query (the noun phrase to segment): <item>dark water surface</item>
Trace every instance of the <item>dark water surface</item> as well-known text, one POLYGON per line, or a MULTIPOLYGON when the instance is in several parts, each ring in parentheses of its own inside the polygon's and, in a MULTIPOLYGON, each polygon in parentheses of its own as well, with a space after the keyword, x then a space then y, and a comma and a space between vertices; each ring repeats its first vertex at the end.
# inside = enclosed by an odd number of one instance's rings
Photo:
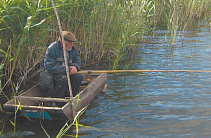
MULTIPOLYGON (((122 138, 141 138, 186 137, 191 138, 200 137, 207 138, 211 137, 211 73, 196 73, 174 72, 146 72, 142 73, 128 73, 108 74, 107 89, 99 94, 91 103, 86 112, 80 117, 80 123, 91 127, 86 128, 80 127, 79 132, 79 136, 83 138, 91 138, 95 137, 102 138, 109 138, 113 137, 122 138)), ((137 46, 134 61, 129 69, 164 70, 211 70, 211 31, 201 23, 199 29, 187 31, 184 37, 178 36, 174 47, 165 42, 165 30, 160 30, 156 31, 155 39, 150 43, 145 43, 137 46)), ((39 122, 31 122, 24 119, 19 119, 17 123, 22 123, 18 129, 24 131, 31 131, 36 133, 33 137, 38 137, 43 138, 47 137, 40 126, 39 122)), ((57 120, 57 122, 44 122, 44 126, 49 134, 53 137, 57 134, 59 130, 64 123, 57 120)), ((126 69, 128 62, 126 62, 118 68, 121 69, 126 69)), ((98 65, 98 69, 106 69, 108 65, 98 65)), ((76 134, 73 128, 68 134, 76 134)), ((180 36, 182 32, 177 32, 180 36)))

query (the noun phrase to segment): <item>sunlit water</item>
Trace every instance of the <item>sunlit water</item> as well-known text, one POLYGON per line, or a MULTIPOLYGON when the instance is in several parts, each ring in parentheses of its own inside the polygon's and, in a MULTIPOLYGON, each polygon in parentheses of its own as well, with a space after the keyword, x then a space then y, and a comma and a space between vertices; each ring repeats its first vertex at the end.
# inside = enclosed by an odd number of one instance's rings
MULTIPOLYGON (((160 72, 147 72, 143 73, 108 74, 108 87, 106 91, 101 93, 92 103, 89 108, 80 122, 90 126, 89 128, 81 128, 79 133, 85 137, 144 137, 200 137, 211 137, 211 75, 210 73, 160 72)), ((211 51, 210 47, 211 41, 211 34, 209 30, 201 25, 199 29, 192 31, 190 30, 185 33, 185 37, 177 37, 175 46, 169 46, 165 41, 165 37, 163 37, 166 31, 160 30, 156 31, 156 38, 153 43, 145 43, 140 46, 137 46, 137 53, 135 53, 135 59, 130 69, 163 70, 211 70, 211 51)), ((125 69, 125 65, 119 68, 125 69)), ((183 32, 178 32, 179 34, 183 32)))
MULTIPOLYGON (((111 137, 126 138, 145 138, 182 137, 201 137, 205 138, 211 137, 211 73, 196 73, 174 72, 145 72, 143 73, 128 73, 108 74, 107 82, 108 86, 106 90, 100 93, 91 103, 85 113, 81 116, 80 121, 81 124, 89 126, 88 128, 80 127, 79 132, 79 136, 83 138, 90 138, 94 137, 103 138, 111 137)), ((135 57, 134 61, 129 68, 139 70, 143 69, 150 70, 211 70, 211 32, 201 24, 199 29, 186 31, 184 38, 180 36, 176 38, 176 42, 174 46, 169 46, 169 44, 165 42, 165 30, 160 30, 156 31, 155 40, 150 40, 150 43, 145 43, 138 45, 136 51, 133 56, 135 57)), ((31 122, 23 119, 23 124, 18 128, 24 131, 31 131, 37 134, 29 137, 47 137, 44 133, 39 123, 40 122, 31 122)), ((50 135, 54 138, 63 124, 63 122, 48 122, 44 124, 44 126, 50 135)), ((97 65, 97 69, 108 69, 107 65, 97 65)), ((124 62, 126 63, 118 67, 120 69, 126 69, 126 67, 129 62, 124 62)), ((68 134, 75 135, 75 130, 72 128, 68 134)), ((182 34, 182 32, 178 32, 178 35, 182 34)))

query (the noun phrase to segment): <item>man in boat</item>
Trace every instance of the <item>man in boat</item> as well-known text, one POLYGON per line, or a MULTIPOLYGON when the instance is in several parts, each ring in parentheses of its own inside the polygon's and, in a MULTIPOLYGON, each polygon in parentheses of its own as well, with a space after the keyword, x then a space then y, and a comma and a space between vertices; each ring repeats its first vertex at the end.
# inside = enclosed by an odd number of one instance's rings
MULTIPOLYGON (((66 69, 64 57, 63 48, 63 42, 60 33, 60 35, 57 41, 50 44, 45 53, 43 60, 42 68, 42 72, 47 72, 48 75, 43 75, 42 77, 42 74, 47 74, 45 73, 41 73, 41 78, 45 78, 39 80, 41 80, 40 85, 42 86, 43 82, 41 82, 50 76, 48 76, 49 74, 52 78, 52 85, 51 83, 53 89, 52 98, 61 98, 68 97, 70 96, 69 91, 68 82, 66 73, 66 69)), ((63 31, 62 33, 64 37, 64 41, 66 49, 70 77, 73 97, 74 96, 79 92, 79 85, 80 85, 83 78, 82 74, 76 72, 80 70, 81 60, 78 55, 76 48, 73 43, 77 41, 74 34, 68 31, 63 31)))

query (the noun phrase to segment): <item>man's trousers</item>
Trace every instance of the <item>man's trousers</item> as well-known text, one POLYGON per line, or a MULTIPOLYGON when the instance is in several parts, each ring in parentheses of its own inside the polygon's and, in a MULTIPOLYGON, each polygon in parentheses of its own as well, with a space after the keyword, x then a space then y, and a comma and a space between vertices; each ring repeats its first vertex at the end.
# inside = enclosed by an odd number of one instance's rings
MULTIPOLYGON (((70 96, 68 84, 67 75, 59 74, 57 75, 53 75, 53 79, 54 93, 52 94, 52 98, 61 98, 68 97, 70 96)), ((70 76, 72 91, 73 96, 77 95, 79 91, 79 87, 83 78, 82 74, 78 73, 71 75, 70 76)))

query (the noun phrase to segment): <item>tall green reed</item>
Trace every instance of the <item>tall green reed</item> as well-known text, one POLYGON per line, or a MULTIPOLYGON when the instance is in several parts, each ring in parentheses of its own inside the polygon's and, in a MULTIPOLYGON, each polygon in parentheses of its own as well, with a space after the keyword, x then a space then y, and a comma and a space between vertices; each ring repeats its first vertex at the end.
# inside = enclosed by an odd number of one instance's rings
POLYGON ((209 12, 211 9, 210 7, 211 5, 209 0, 197 1, 199 0, 172 0, 162 0, 158 1, 153 1, 155 4, 156 15, 157 14, 155 21, 156 19, 158 22, 157 26, 161 25, 166 27, 166 29, 170 35, 170 40, 169 44, 173 46, 174 45, 178 29, 184 33, 189 24, 190 24, 195 20, 201 19, 201 20, 205 17, 210 16, 210 12, 209 12))
POLYGON ((43 49, 39 47, 43 47, 44 43, 42 42, 46 32, 47 32, 47 28, 41 31, 41 26, 45 20, 45 17, 42 17, 43 11, 43 5, 42 5, 45 1, 38 0, 33 2, 26 1, 20 0, 18 1, 6 1, 2 4, 1 21, 2 21, 0 25, 2 29, 3 28, 0 32, 2 41, 2 50, 1 52, 8 48, 7 53, 10 56, 4 57, 3 56, 4 62, 9 60, 8 64, 5 64, 4 69, 5 75, 2 81, 4 82, 4 86, 12 86, 11 91, 15 92, 15 88, 13 86, 14 81, 16 81, 18 86, 20 86, 22 82, 25 82, 27 77, 35 72, 35 67, 40 64, 40 62, 42 59, 43 49))
POLYGON ((153 26, 152 21, 152 17, 155 16, 154 9, 154 5, 151 1, 145 0, 147 1, 135 1, 137 2, 132 1, 124 3, 120 5, 116 5, 113 10, 117 13, 113 14, 117 16, 113 18, 118 18, 118 24, 119 28, 116 28, 118 29, 113 31, 117 32, 119 31, 119 37, 116 37, 115 45, 114 44, 111 51, 114 53, 113 64, 113 69, 116 69, 119 63, 119 61, 123 59, 125 54, 129 51, 126 50, 133 48, 130 46, 134 46, 137 40, 137 38, 141 38, 144 34, 150 30, 151 26, 153 26), (114 10, 117 9, 119 10, 114 10))
MULTIPOLYGON (((72 0, 67 1, 54 0, 62 24, 62 29, 72 31, 76 36, 78 41, 76 43, 83 65, 86 65, 93 62, 109 59, 113 64, 112 68, 114 69, 118 68, 119 61, 124 58, 129 49, 132 49, 136 42, 141 40, 143 35, 153 35, 153 31, 157 26, 161 25, 165 26, 171 36, 170 39, 170 44, 174 45, 178 29, 185 31, 186 27, 194 20, 204 17, 209 18, 211 8, 209 0, 200 1, 194 0, 161 0, 157 1, 153 0, 135 0, 131 1, 113 0, 80 0, 82 1, 72 0)), ((1 61, 1 64, 5 63, 2 72, 4 74, 1 78, 2 89, 15 93, 14 82, 18 87, 27 86, 28 81, 35 76, 38 76, 39 70, 44 52, 49 44, 58 39, 58 29, 55 15, 53 9, 49 0, 2 0, 0 3, 0 25, 1 55, 6 52, 8 56, 0 57, 1 61)), ((10 93, 7 93, 8 97, 14 94, 10 93)))

